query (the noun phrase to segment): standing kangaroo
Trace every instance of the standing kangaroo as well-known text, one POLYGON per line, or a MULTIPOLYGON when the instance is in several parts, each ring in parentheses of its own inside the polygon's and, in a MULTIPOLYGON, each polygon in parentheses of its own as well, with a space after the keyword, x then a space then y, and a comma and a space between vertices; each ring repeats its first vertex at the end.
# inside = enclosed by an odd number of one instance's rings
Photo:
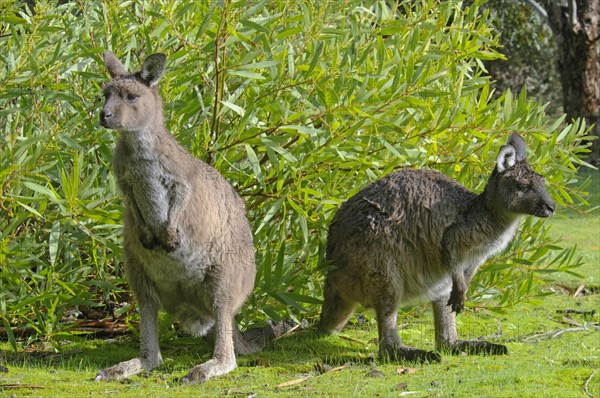
POLYGON ((526 142, 517 134, 512 134, 498 154, 496 166, 483 193, 477 195, 441 173, 434 171, 404 170, 389 175, 369 185, 342 205, 329 228, 326 256, 334 267, 325 278, 324 299, 319 328, 322 332, 338 331, 342 329, 358 303, 375 309, 378 325, 380 357, 412 361, 441 361, 440 354, 403 345, 397 331, 397 311, 400 304, 423 299, 431 300, 434 313, 436 350, 444 350, 504 354, 508 352, 505 346, 482 341, 457 341, 456 316, 463 308, 467 287, 478 267, 494 254, 504 249, 514 236, 524 214, 545 217, 553 215, 555 207, 544 186, 544 178, 532 170, 526 160, 526 142))
POLYGON ((164 309, 180 321, 185 329, 198 337, 214 331, 214 351, 212 359, 191 369, 183 381, 202 382, 211 377, 227 373, 236 367, 235 353, 251 353, 262 347, 275 331, 268 326, 264 331, 248 333, 256 342, 244 339, 233 319, 253 289, 256 270, 252 234, 245 213, 245 205, 229 183, 212 167, 195 158, 182 148, 164 127, 162 102, 157 84, 164 71, 166 58, 164 54, 155 54, 147 57, 140 72, 129 74, 114 54, 106 52, 104 60, 112 79, 103 88, 106 101, 100 115, 101 126, 119 131, 121 136, 114 153, 114 170, 124 201, 124 243, 126 276, 140 308, 140 356, 100 371, 95 380, 121 379, 162 364, 158 335, 158 309, 164 309))

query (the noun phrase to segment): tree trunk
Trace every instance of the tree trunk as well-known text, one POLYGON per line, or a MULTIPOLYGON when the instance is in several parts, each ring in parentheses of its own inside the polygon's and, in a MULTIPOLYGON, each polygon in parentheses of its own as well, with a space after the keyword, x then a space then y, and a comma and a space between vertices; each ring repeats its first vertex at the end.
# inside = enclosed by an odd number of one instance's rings
MULTIPOLYGON (((548 14, 548 21, 557 43, 558 51, 558 70, 560 74, 563 94, 563 106, 569 120, 578 117, 585 117, 588 126, 595 125, 590 133, 600 138, 600 42, 599 38, 600 12, 600 0, 543 0, 542 3, 548 14)), ((589 160, 595 164, 600 164, 600 140, 596 139, 592 145, 592 153, 589 160)))

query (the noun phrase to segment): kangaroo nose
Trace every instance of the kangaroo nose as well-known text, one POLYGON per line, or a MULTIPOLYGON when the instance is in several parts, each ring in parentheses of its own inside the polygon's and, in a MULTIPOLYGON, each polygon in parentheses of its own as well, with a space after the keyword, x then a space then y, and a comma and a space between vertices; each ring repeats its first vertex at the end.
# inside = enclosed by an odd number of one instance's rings
POLYGON ((108 111, 102 110, 100 113, 100 125, 102 125, 104 127, 109 127, 108 124, 107 120, 112 116, 112 113, 108 111))
POLYGON ((547 201, 543 203, 543 216, 545 217, 549 217, 555 214, 555 205, 553 201, 547 201))

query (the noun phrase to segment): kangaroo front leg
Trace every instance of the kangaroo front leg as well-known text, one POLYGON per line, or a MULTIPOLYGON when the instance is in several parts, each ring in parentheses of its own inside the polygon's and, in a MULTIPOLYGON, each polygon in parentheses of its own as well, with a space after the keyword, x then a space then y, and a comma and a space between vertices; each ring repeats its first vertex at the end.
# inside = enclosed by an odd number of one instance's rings
POLYGON ((228 373, 237 367, 234 349, 234 342, 233 338, 234 332, 234 318, 233 311, 229 310, 226 311, 222 310, 218 312, 216 322, 214 327, 215 343, 213 354, 213 358, 191 369, 187 375, 183 378, 183 382, 198 383, 204 382, 212 377, 228 373))
POLYGON ((133 198, 131 202, 135 205, 132 210, 142 234, 140 239, 145 248, 151 249, 161 247, 168 252, 175 250, 180 245, 178 229, 181 218, 190 198, 191 188, 186 181, 172 181, 165 183, 159 180, 153 181, 140 180, 132 189, 133 198), (142 240, 143 233, 146 229, 150 232, 150 236, 142 240))
POLYGON ((169 192, 169 209, 166 227, 164 232, 163 245, 167 251, 173 251, 180 243, 178 229, 183 212, 183 211, 187 206, 191 193, 191 187, 184 181, 174 183, 169 192))
POLYGON ((139 208, 135 202, 131 202, 127 204, 127 211, 131 212, 133 218, 137 227, 138 238, 143 247, 149 250, 155 249, 160 246, 160 242, 146 222, 139 208))
POLYGON ((140 309, 140 357, 122 362, 109 368, 104 369, 97 373, 95 381, 116 380, 125 379, 144 370, 150 370, 163 364, 159 346, 158 331, 158 312, 157 307, 150 305, 143 305, 140 309))
POLYGON ((508 350, 506 346, 492 343, 481 340, 458 340, 457 336, 456 319, 456 312, 447 306, 448 297, 446 296, 432 302, 434 314, 436 349, 439 351, 448 351, 453 354, 457 355, 462 353, 499 355, 508 354, 508 350))

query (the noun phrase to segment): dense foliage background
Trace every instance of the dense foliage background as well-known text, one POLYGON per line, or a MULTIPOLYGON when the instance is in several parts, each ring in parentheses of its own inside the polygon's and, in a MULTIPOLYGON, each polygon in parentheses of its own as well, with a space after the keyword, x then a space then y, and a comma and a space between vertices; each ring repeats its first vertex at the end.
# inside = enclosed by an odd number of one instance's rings
POLYGON ((546 113, 552 116, 558 116, 563 113, 562 100, 562 89, 557 66, 558 55, 555 40, 550 27, 533 9, 531 5, 524 1, 488 0, 483 6, 490 14, 489 20, 495 32, 500 34, 499 41, 502 54, 507 58, 489 61, 485 64, 497 90, 496 94, 500 95, 509 88, 519 90, 526 86, 528 96, 537 102, 548 103, 546 113))
MULTIPOLYGON (((161 83, 168 128, 186 148, 221 171, 245 199, 255 238, 258 272, 255 291, 242 312, 244 324, 283 317, 311 318, 318 314, 322 288, 322 267, 327 225, 339 204, 369 183, 401 167, 435 168, 480 192, 494 164, 498 148, 514 130, 525 136, 530 146, 530 163, 547 177, 548 190, 561 208, 585 202, 582 184, 576 182, 585 126, 547 118, 543 105, 530 101, 524 91, 517 95, 507 91, 494 100, 483 62, 502 57, 496 50, 497 39, 486 17, 474 6, 463 8, 461 2, 425 0, 392 7, 385 1, 175 1, 138 2, 38 2, 33 13, 20 2, 3 2, 0 36, 1 197, 0 242, 0 311, 9 339, 15 327, 29 327, 53 342, 63 337, 82 308, 129 300, 121 268, 121 205, 110 166, 117 133, 98 127, 102 83, 108 79, 101 57, 106 49, 115 52, 129 69, 136 70, 147 55, 160 51, 168 54, 168 70, 161 83)), ((529 218, 509 250, 484 267, 471 287, 469 304, 500 309, 531 295, 533 286, 550 272, 571 271, 577 264, 574 247, 561 249, 548 236, 541 220, 529 218)))

